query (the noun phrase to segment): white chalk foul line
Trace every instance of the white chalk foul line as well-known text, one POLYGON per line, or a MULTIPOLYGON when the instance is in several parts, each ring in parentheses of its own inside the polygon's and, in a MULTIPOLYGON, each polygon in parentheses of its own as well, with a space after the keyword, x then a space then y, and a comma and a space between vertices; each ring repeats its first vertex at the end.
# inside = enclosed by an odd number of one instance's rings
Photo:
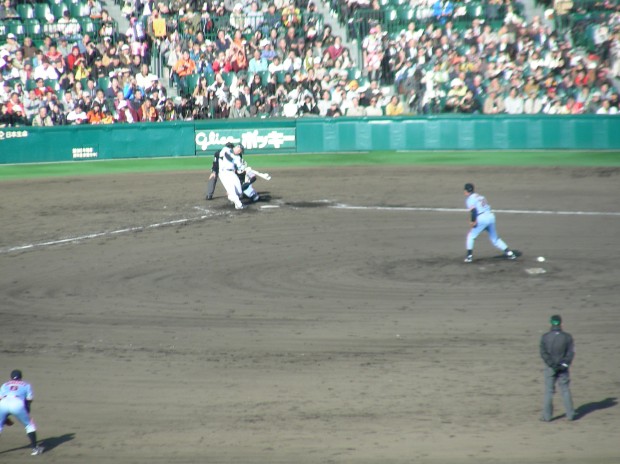
MULTIPOLYGON (((336 209, 359 210, 395 211, 431 212, 454 212, 463 213, 468 211, 460 208, 444 208, 422 207, 399 207, 377 206, 355 206, 344 204, 334 204, 329 207, 336 209)), ((600 212, 578 211, 563 211, 541 210, 508 210, 494 209, 493 211, 497 213, 518 214, 545 215, 589 216, 613 216, 620 217, 620 212, 600 212)))
POLYGON ((138 232, 163 227, 194 222, 206 219, 209 216, 205 215, 199 217, 175 220, 143 226, 132 227, 109 231, 94 233, 78 236, 68 238, 35 243, 5 248, 0 249, 0 254, 5 254, 13 252, 23 251, 36 248, 71 243, 75 243, 96 238, 116 235, 133 232, 138 232))
POLYGON ((198 206, 193 208, 206 214, 200 216, 189 218, 184 218, 157 223, 144 226, 137 226, 114 230, 87 234, 68 238, 53 240, 10 247, 0 248, 0 254, 7 254, 13 252, 25 251, 37 248, 71 243, 75 243, 101 237, 111 236, 134 232, 138 232, 170 226, 193 223, 199 221, 218 215, 219 214, 198 206))
MULTIPOLYGON (((204 213, 203 215, 191 218, 184 218, 142 226, 138 226, 109 231, 99 232, 61 239, 53 240, 10 247, 0 248, 0 254, 7 254, 13 252, 25 251, 33 249, 70 243, 77 243, 95 238, 118 235, 126 233, 143 231, 181 224, 187 224, 204 220, 211 217, 223 214, 230 214, 230 212, 216 213, 202 207, 197 206, 193 208, 204 213)), ((330 208, 352 210, 398 211, 429 212, 454 212, 463 213, 467 211, 460 208, 407 207, 369 206, 355 206, 344 204, 334 204, 329 206, 330 208)), ((576 211, 556 211, 534 210, 495 210, 495 212, 513 214, 558 215, 585 216, 613 216, 620 217, 620 212, 598 212, 576 211)), ((330 200, 322 200, 322 204, 330 200)))

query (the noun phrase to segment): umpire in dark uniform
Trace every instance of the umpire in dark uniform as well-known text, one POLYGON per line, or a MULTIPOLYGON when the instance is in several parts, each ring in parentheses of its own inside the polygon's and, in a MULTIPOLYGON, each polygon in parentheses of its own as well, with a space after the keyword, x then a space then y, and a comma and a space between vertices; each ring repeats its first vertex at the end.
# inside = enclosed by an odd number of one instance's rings
POLYGON ((574 343, 573 338, 569 333, 562 331, 562 318, 558 315, 553 315, 550 320, 551 325, 551 329, 541 337, 540 346, 540 354, 545 364, 544 372, 545 388, 543 410, 541 420, 547 422, 552 419, 553 411, 553 395, 555 391, 555 385, 558 384, 561 392, 567 419, 571 421, 575 419, 575 413, 571 394, 569 386, 570 382, 569 368, 574 358, 574 343))
POLYGON ((219 156, 220 150, 217 150, 214 154, 214 156, 210 175, 208 181, 207 187, 206 200, 211 200, 213 197, 218 178, 219 168, 219 156))

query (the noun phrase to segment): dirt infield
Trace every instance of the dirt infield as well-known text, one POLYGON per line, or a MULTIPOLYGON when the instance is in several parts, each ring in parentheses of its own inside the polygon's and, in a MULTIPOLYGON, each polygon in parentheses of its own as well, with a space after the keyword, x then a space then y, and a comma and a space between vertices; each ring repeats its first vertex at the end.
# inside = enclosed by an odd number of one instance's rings
POLYGON ((47 451, 40 459, 29 456, 26 435, 19 425, 4 430, 0 439, 0 462, 99 463, 272 463, 609 464, 620 462, 618 445, 620 370, 620 287, 620 215, 574 213, 618 213, 620 196, 620 168, 447 168, 443 167, 275 169, 272 181, 256 183, 265 200, 242 211, 233 211, 218 185, 216 200, 205 202, 206 172, 148 174, 1 182, 0 187, 1 380, 18 367, 35 387, 34 416, 47 451), (560 313, 577 343, 572 388, 580 420, 567 423, 556 395, 556 421, 539 423, 543 378, 537 343, 552 313, 560 313), (462 263, 467 220, 463 207, 462 185, 473 181, 497 211, 500 236, 525 254, 516 262, 502 260, 484 237, 477 240, 474 264, 462 263))

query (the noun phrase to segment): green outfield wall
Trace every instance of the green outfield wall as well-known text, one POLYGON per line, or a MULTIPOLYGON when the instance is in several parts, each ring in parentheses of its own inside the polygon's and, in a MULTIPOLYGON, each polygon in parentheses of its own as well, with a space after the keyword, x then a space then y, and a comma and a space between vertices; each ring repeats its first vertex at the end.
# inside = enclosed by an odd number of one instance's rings
POLYGON ((390 150, 415 151, 450 150, 620 150, 620 116, 586 115, 580 116, 475 116, 441 115, 440 116, 387 118, 314 118, 258 120, 254 119, 87 126, 0 128, 0 164, 7 164, 136 158, 181 157, 209 154, 228 142, 243 143, 249 153, 325 153, 390 150))

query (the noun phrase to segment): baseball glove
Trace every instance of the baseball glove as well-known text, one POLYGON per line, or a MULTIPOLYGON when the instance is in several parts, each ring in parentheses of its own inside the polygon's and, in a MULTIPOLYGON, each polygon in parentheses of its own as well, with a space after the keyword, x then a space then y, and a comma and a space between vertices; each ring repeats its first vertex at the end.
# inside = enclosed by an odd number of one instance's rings
POLYGON ((11 417, 7 417, 5 420, 3 425, 6 426, 10 426, 14 425, 14 422, 9 418, 11 417))

